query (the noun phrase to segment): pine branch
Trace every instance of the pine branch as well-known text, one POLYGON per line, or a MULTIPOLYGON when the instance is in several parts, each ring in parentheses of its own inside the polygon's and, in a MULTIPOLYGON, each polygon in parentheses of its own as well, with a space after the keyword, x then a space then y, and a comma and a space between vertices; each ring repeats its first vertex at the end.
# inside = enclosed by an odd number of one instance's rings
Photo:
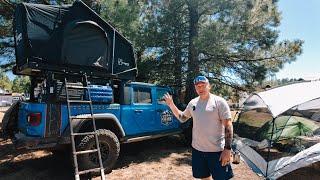
MULTIPOLYGON (((0 0, 4 2, 3 3, 7 4, 8 5, 12 8, 14 8, 14 4, 7 0, 0 0)), ((2 3, 0 1, 0 3, 1 5, 2 3)))
POLYGON ((0 68, 3 69, 5 70, 3 71, 8 71, 9 69, 10 68, 14 66, 15 64, 15 62, 8 62, 10 63, 2 64, 1 63, 0 68))
POLYGON ((232 60, 229 62, 251 62, 249 61, 254 62, 263 61, 267 60, 281 58, 285 56, 273 56, 271 57, 260 58, 254 59, 244 59, 232 60))
POLYGON ((4 48, 2 47, 9 48, 7 47, 11 48, 14 48, 14 46, 15 48, 14 43, 10 42, 0 42, 0 48, 4 48))
MULTIPOLYGON (((243 91, 246 91, 246 89, 238 85, 233 84, 226 82, 219 78, 215 78, 217 77, 213 78, 213 79, 218 81, 220 83, 224 85, 226 85, 232 88, 243 91)), ((224 77, 226 76, 221 76, 224 77)))
POLYGON ((223 60, 227 62, 235 63, 240 62, 257 62, 264 61, 272 59, 276 59, 285 57, 287 55, 281 55, 268 57, 254 58, 256 59, 242 58, 246 56, 242 55, 216 55, 210 54, 206 52, 202 52, 206 55, 209 55, 209 57, 203 59, 203 61, 209 61, 219 59, 223 60))

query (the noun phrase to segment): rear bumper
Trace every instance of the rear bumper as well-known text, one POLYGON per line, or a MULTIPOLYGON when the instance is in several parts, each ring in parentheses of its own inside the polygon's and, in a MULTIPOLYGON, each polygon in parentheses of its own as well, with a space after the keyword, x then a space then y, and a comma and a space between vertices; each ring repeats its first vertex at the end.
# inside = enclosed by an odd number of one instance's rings
POLYGON ((48 138, 32 137, 25 136, 24 134, 20 133, 16 133, 13 139, 12 140, 14 145, 16 149, 34 149, 32 150, 39 149, 46 149, 55 148, 60 145, 69 144, 70 142, 70 137, 52 137, 48 138))

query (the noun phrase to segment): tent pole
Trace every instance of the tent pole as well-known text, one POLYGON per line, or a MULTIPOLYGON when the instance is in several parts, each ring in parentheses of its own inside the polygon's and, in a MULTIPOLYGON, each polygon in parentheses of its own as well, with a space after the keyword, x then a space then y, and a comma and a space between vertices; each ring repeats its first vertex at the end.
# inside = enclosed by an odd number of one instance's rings
POLYGON ((275 123, 275 119, 277 118, 273 117, 272 122, 273 126, 272 124, 272 130, 270 142, 268 146, 267 162, 266 174, 266 178, 268 175, 268 168, 270 157, 270 150, 272 145, 273 137, 275 123))

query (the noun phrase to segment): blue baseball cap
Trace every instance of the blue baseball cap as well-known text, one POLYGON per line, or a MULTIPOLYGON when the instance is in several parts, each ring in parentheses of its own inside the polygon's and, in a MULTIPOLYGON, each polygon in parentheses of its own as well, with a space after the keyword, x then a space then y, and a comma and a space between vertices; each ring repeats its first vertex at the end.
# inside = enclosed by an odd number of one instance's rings
POLYGON ((194 81, 194 85, 195 85, 202 82, 203 83, 207 83, 210 81, 204 76, 198 76, 194 79, 193 83, 194 81))

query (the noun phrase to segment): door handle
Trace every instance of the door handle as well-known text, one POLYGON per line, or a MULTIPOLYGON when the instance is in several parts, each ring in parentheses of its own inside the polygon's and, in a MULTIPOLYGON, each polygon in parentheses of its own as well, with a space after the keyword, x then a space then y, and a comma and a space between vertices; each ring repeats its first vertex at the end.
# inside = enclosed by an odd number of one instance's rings
POLYGON ((134 110, 134 112, 139 113, 143 112, 143 110, 134 110))

